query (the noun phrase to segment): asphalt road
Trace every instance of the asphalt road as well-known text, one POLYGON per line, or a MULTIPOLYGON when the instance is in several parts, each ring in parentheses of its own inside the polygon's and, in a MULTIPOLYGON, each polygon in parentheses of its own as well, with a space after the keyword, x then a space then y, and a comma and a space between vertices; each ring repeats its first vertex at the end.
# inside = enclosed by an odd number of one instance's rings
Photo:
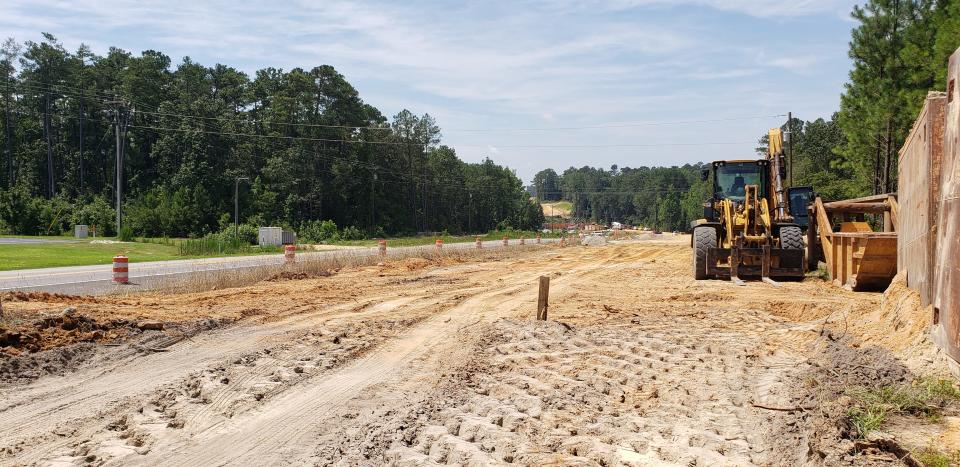
MULTIPOLYGON (((215 271, 237 270, 284 264, 284 255, 266 255, 178 260, 134 263, 129 264, 129 279, 131 284, 122 286, 112 283, 112 265, 79 266, 7 271, 0 272, 0 292, 13 291, 39 291, 52 293, 97 295, 125 291, 142 291, 160 287, 164 281, 174 277, 181 279, 185 276, 208 274, 215 271)), ((373 256, 379 254, 376 247, 362 247, 350 249, 314 252, 297 251, 297 261, 307 261, 347 254, 373 256)), ((390 247, 389 251, 411 251, 415 250, 432 251, 434 246, 417 246, 413 247, 390 247)), ((467 249, 476 247, 474 242, 445 244, 444 249, 467 249)), ((484 248, 502 248, 502 241, 484 241, 484 248)), ((518 240, 511 240, 509 245, 518 245, 518 240)), ((543 239, 544 244, 557 239, 543 239)), ((533 244, 534 240, 527 240, 527 244, 533 244)))
POLYGON ((71 240, 44 239, 32 238, 1 237, 0 238, 0 244, 32 244, 55 243, 71 243, 71 240))

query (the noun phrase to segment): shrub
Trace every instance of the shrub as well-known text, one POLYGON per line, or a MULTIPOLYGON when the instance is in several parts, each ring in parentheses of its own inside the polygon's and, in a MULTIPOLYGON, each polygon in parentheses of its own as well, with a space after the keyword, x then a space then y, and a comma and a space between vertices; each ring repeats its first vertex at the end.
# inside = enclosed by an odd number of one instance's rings
POLYGON ((91 226, 91 230, 95 225, 97 235, 103 236, 107 236, 115 234, 115 211, 104 197, 100 196, 95 196, 88 202, 78 202, 78 207, 73 212, 71 223, 91 226))
POLYGON ((363 231, 353 226, 350 226, 345 228, 340 232, 339 236, 341 240, 363 240, 367 238, 363 231))
POLYGON ((253 251, 252 245, 241 238, 234 236, 232 232, 228 235, 218 234, 208 234, 201 238, 193 239, 187 239, 180 242, 179 249, 179 254, 185 256, 204 256, 241 253, 253 251))
POLYGON ((130 242, 134 241, 134 233, 132 228, 124 224, 121 228, 117 237, 121 241, 126 242, 130 242))
POLYGON ((330 220, 320 221, 315 220, 311 221, 304 221, 298 230, 299 237, 303 242, 310 243, 320 243, 328 241, 335 241, 340 239, 340 235, 338 232, 337 227, 334 221, 330 220))
POLYGON ((219 234, 218 234, 222 240, 226 240, 236 237, 242 242, 251 245, 257 244, 258 242, 259 229, 255 226, 247 224, 241 224, 235 228, 231 223, 223 228, 219 234))

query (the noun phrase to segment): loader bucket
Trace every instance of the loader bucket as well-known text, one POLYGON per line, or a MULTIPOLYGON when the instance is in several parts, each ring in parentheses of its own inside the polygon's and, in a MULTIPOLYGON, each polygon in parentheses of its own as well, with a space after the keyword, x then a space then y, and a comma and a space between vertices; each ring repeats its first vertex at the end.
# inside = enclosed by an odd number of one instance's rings
POLYGON ((760 248, 710 248, 707 252, 707 273, 709 277, 720 279, 729 279, 733 276, 759 279, 765 277, 779 279, 804 278, 804 249, 787 249, 762 247, 760 248))

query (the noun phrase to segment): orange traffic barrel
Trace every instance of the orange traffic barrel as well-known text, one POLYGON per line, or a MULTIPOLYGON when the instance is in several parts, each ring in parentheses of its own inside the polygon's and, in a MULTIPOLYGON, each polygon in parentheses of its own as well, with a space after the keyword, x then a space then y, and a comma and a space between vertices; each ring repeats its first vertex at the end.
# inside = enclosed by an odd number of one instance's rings
POLYGON ((129 258, 123 255, 118 255, 113 258, 113 282, 120 284, 127 284, 129 281, 129 270, 128 266, 129 258))
POLYGON ((285 245, 284 249, 285 263, 295 263, 296 259, 295 257, 296 245, 285 245))

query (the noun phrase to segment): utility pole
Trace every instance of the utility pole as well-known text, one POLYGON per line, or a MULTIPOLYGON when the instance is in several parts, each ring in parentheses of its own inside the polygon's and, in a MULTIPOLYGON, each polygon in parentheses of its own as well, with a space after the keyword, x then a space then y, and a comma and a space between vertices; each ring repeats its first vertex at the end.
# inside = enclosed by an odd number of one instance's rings
POLYGON ((376 225, 376 217, 375 198, 376 184, 378 176, 375 170, 372 170, 372 176, 370 194, 370 207, 371 221, 370 225, 371 231, 375 231, 376 225))
POLYGON ((239 177, 235 179, 235 194, 234 198, 235 204, 235 214, 234 218, 235 222, 235 237, 239 239, 239 211, 238 192, 239 182, 242 180, 250 180, 246 177, 239 177))
MULTIPOLYGON (((8 169, 9 173, 8 180, 8 187, 12 187, 15 182, 15 177, 14 162, 12 144, 12 132, 10 116, 10 105, 9 89, 4 89, 5 113, 5 143, 7 155, 8 169)), ((9 86, 9 79, 7 79, 5 85, 9 86)))
POLYGON ((119 237, 122 224, 122 198, 124 151, 126 135, 133 114, 133 110, 128 108, 126 102, 120 101, 107 102, 116 106, 112 111, 115 129, 116 145, 116 232, 119 237))
POLYGON ((80 93, 78 118, 79 122, 79 160, 78 158, 80 175, 79 182, 79 189, 81 196, 84 192, 84 180, 85 176, 84 169, 84 136, 83 132, 84 128, 84 121, 83 117, 84 113, 84 88, 83 77, 85 54, 83 53, 81 47, 80 60, 80 93))
POLYGON ((46 142, 47 163, 48 189, 49 197, 53 198, 55 194, 54 168, 51 135, 50 110, 50 95, 48 91, 45 95, 45 109, 44 113, 43 124, 46 142))

